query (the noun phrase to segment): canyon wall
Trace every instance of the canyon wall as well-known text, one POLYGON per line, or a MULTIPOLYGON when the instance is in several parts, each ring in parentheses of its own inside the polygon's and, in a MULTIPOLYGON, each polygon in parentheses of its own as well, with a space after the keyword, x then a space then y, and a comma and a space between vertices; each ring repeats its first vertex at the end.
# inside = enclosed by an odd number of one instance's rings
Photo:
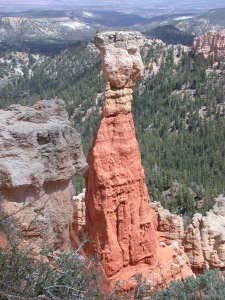
POLYGON ((213 61, 219 61, 223 59, 224 61, 225 57, 225 29, 221 29, 223 30, 209 32, 201 36, 194 39, 193 48, 192 50, 195 57, 205 60, 211 59, 213 61))
POLYGON ((90 254, 98 254, 105 274, 109 282, 114 283, 118 280, 129 283, 134 274, 140 273, 154 285, 160 285, 171 280, 182 278, 192 274, 187 258, 184 253, 181 245, 167 242, 167 237, 157 230, 163 227, 159 220, 157 209, 150 208, 150 201, 144 175, 139 147, 136 139, 132 113, 132 97, 133 87, 137 80, 141 78, 144 68, 138 47, 143 44, 144 38, 139 32, 108 32, 96 34, 95 45, 101 52, 103 73, 105 81, 105 97, 102 110, 102 116, 98 130, 88 156, 89 168, 86 177, 86 192, 85 196, 86 208, 86 229, 90 241, 86 250, 90 254))
POLYGON ((24 250, 30 250, 33 255, 38 257, 43 248, 48 248, 54 250, 65 250, 71 248, 70 237, 70 228, 73 221, 73 204, 72 199, 74 192, 71 178, 75 175, 84 173, 87 166, 82 150, 80 136, 71 125, 62 100, 56 99, 54 100, 45 100, 38 102, 32 107, 26 107, 18 105, 13 105, 7 110, 0 110, 0 200, 1 224, 5 232, 0 234, 2 241, 6 235, 10 236, 10 243, 15 243, 24 250))

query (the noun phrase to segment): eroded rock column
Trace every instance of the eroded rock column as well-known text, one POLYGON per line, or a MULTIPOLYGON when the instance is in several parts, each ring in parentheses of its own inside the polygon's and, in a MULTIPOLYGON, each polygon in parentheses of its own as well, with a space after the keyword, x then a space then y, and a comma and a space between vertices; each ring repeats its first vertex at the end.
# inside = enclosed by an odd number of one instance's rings
POLYGON ((96 242, 94 249, 100 254, 103 266, 107 276, 111 276, 125 266, 142 261, 154 266, 157 262, 157 238, 152 226, 151 216, 149 212, 149 198, 145 182, 144 172, 141 163, 140 151, 136 139, 131 109, 132 97, 132 89, 137 79, 141 77, 144 68, 138 48, 138 42, 142 41, 142 37, 136 33, 125 33, 120 32, 116 34, 112 33, 100 34, 96 37, 95 43, 100 50, 102 56, 104 77, 106 82, 105 98, 101 123, 88 158, 89 168, 87 179, 86 205, 87 209, 87 229, 90 238, 96 242))
MULTIPOLYGON (((92 254, 97 253, 100 257, 103 268, 107 277, 122 280, 127 280, 136 273, 141 273, 147 275, 144 277, 151 277, 152 269, 156 270, 158 277, 162 277, 158 268, 162 265, 175 261, 176 254, 165 246, 161 251, 159 246, 160 237, 156 230, 157 224, 155 212, 150 209, 148 192, 145 182, 145 177, 142 165, 139 147, 136 139, 133 119, 131 111, 133 87, 138 79, 142 76, 144 68, 138 47, 144 42, 143 36, 136 32, 107 32, 98 34, 95 39, 95 43, 101 54, 103 73, 105 81, 105 99, 103 105, 101 122, 88 156, 89 169, 86 178, 86 193, 85 197, 86 207, 86 228, 90 241, 87 251, 92 254)), ((165 277, 175 278, 177 274, 181 277, 178 263, 176 271, 168 271, 170 275, 164 272, 165 277)))

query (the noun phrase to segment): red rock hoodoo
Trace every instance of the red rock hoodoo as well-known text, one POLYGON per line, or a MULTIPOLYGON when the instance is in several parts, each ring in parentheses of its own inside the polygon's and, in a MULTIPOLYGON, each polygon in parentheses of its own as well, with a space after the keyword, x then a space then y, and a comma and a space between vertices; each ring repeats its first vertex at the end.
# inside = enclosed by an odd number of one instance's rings
POLYGON ((135 134, 135 130, 131 110, 133 86, 143 73, 144 68, 138 47, 143 43, 143 36, 136 32, 108 32, 96 34, 95 42, 96 46, 100 50, 102 59, 103 73, 106 83, 105 94, 100 125, 88 157, 89 169, 86 176, 86 193, 85 197, 86 209, 86 228, 90 242, 86 250, 91 254, 95 253, 99 255, 105 274, 111 284, 118 280, 128 282, 133 275, 140 273, 154 285, 159 285, 163 282, 185 277, 192 274, 188 261, 180 244, 175 246, 173 242, 167 240, 157 231, 159 219, 156 209, 150 208, 148 191, 145 182, 145 176, 141 161, 141 156, 135 134))

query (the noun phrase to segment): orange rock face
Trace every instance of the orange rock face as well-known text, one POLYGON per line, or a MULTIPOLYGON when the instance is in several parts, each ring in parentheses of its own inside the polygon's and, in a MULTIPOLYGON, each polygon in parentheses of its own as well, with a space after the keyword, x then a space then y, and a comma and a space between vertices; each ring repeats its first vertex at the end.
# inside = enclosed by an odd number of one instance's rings
POLYGON ((99 33, 96 38, 96 45, 100 50, 102 56, 104 75, 106 82, 106 89, 101 122, 88 157, 89 168, 86 178, 86 193, 85 197, 86 207, 86 228, 90 242, 86 250, 92 254, 97 253, 100 258, 105 274, 112 284, 119 280, 128 282, 134 274, 141 273, 146 278, 158 285, 166 278, 166 282, 173 279, 182 278, 192 274, 190 267, 181 246, 177 252, 173 246, 161 242, 161 234, 157 231, 158 223, 158 217, 156 211, 150 208, 148 191, 145 182, 145 177, 138 144, 136 138, 133 120, 131 112, 132 88, 136 80, 140 78, 144 69, 139 50, 139 46, 143 38, 139 33, 119 32, 99 33), (183 256, 180 263, 178 256, 183 256))
POLYGON ((139 149, 135 136, 133 120, 131 113, 126 114, 120 114, 102 119, 89 159, 90 169, 88 174, 87 183, 88 190, 86 195, 87 215, 87 223, 89 235, 96 241, 96 246, 97 252, 101 254, 102 262, 107 276, 111 276, 118 272, 122 267, 139 262, 145 262, 152 266, 157 263, 157 238, 153 226, 152 217, 150 212, 148 192, 145 183, 144 172, 142 167, 139 149))

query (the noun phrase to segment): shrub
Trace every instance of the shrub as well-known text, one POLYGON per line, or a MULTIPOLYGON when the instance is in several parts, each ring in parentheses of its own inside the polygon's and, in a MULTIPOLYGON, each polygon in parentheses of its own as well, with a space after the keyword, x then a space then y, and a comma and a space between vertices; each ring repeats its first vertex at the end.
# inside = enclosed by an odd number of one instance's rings
POLYGON ((28 253, 24 253, 18 252, 14 247, 11 250, 6 252, 2 250, 0 252, 0 291, 4 292, 5 295, 13 295, 13 299, 20 299, 19 296, 25 299, 35 298, 41 295, 46 296, 46 299, 75 300, 84 299, 86 300, 103 299, 103 297, 99 290, 98 285, 99 274, 98 273, 96 263, 92 261, 87 262, 77 251, 68 253, 63 253, 55 260, 54 265, 50 265, 41 261, 35 261, 30 257, 28 253))
POLYGON ((179 299, 186 300, 224 300, 225 292, 225 281, 222 273, 216 270, 207 271, 201 275, 196 278, 192 277, 187 278, 184 282, 178 281, 171 284, 168 288, 161 291, 157 291, 152 294, 150 299, 153 300, 181 300, 179 299))

